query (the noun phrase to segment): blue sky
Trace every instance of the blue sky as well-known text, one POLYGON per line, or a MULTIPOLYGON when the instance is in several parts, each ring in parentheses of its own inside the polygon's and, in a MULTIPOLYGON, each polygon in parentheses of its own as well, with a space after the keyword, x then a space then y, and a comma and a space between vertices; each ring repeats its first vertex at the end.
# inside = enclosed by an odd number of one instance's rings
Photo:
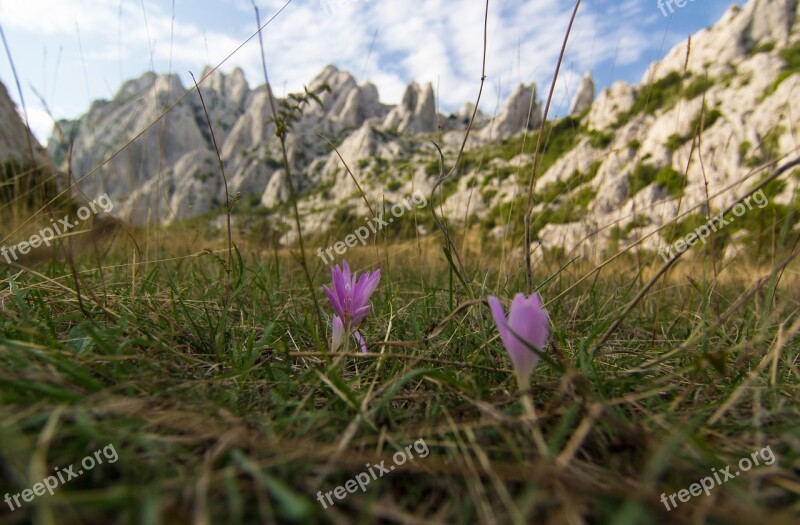
MULTIPOLYGON (((31 126, 41 141, 49 135, 52 124, 36 91, 57 118, 75 118, 87 110, 91 100, 112 97, 123 81, 149 71, 179 73, 185 86, 191 85, 189 71, 198 75, 206 64, 217 65, 256 30, 251 0, 173 0, 158 0, 0 0, 0 19, 20 80, 31 126)), ((375 82, 385 103, 397 103, 409 81, 433 82, 441 112, 452 112, 476 97, 479 85, 483 39, 484 0, 293 0, 266 28, 264 34, 270 77, 278 94, 300 90, 329 62, 349 71, 358 79, 375 82)), ((692 0, 665 18, 654 0, 584 0, 573 31, 554 98, 554 112, 563 114, 584 71, 592 71, 599 90, 620 79, 638 83, 648 64, 666 53, 672 45, 700 29, 714 24, 734 2, 729 0, 692 0)), ((490 10, 486 84, 481 110, 493 114, 506 96, 520 82, 538 82, 540 97, 546 96, 572 8, 572 0, 490 0, 490 10)), ((241 66, 251 87, 263 83, 258 43, 255 38, 224 63, 223 72, 241 66)), ((19 105, 19 98, 8 59, 4 52, 0 58, 0 78, 19 105)), ((284 6, 288 0, 256 0, 264 20, 284 6)))

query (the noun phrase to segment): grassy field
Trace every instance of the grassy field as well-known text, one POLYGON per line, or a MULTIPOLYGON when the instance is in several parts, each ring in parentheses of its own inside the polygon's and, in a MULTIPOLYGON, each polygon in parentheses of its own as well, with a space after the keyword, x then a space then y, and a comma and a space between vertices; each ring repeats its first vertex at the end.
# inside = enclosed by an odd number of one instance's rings
POLYGON ((330 281, 329 270, 313 258, 313 295, 294 253, 274 250, 238 237, 229 267, 225 241, 174 228, 156 241, 153 231, 118 231, 94 245, 74 238, 32 271, 5 267, 0 275, 0 498, 10 495, 0 511, 1 523, 139 523, 143 524, 282 523, 616 523, 796 523, 800 512, 800 438, 797 264, 780 265, 789 253, 775 254, 759 265, 743 257, 725 266, 710 251, 688 254, 637 301, 633 300, 660 266, 662 259, 629 252, 602 267, 547 256, 534 265, 534 276, 552 323, 546 354, 521 393, 485 299, 496 294, 508 308, 511 296, 526 289, 522 258, 513 249, 471 238, 463 253, 468 276, 455 273, 443 255, 440 235, 395 244, 379 237, 374 246, 349 252, 347 258, 357 272, 380 268, 383 275, 362 330, 371 352, 328 353, 332 310, 320 287, 330 281), (74 466, 54 490, 12 509, 14 496, 74 466), (719 475, 705 493, 693 486, 719 475), (622 321, 603 344, 597 344, 618 318, 622 321), (537 448, 537 434, 543 438, 546 450, 537 448))

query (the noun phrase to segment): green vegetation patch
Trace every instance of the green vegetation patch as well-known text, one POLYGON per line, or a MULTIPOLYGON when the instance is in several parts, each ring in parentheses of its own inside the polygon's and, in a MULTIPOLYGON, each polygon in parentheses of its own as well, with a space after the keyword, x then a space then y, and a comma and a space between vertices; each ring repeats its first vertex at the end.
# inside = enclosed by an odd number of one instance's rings
POLYGON ((749 54, 752 56, 759 53, 767 53, 773 51, 775 48, 775 42, 771 41, 766 41, 758 44, 751 49, 749 54))
POLYGON ((551 203, 555 201, 558 197, 566 194, 574 190, 580 186, 592 180, 597 174, 602 163, 601 161, 596 161, 590 165, 586 173, 576 170, 565 180, 560 180, 547 184, 543 190, 539 193, 538 197, 542 202, 551 203))
POLYGON ((703 94, 715 84, 714 80, 705 76, 697 78, 688 85, 683 92, 683 97, 688 100, 693 99, 703 94))
POLYGON ((680 90, 682 82, 682 76, 677 72, 673 72, 655 82, 643 87, 637 94, 636 98, 630 109, 619 116, 618 120, 612 127, 619 128, 627 122, 633 117, 642 113, 649 114, 654 114, 657 109, 667 109, 675 104, 680 99, 680 90))
POLYGON ((644 162, 640 162, 633 170, 630 176, 629 196, 631 197, 657 180, 660 169, 654 165, 644 162))
POLYGON ((676 198, 680 196, 684 182, 684 176, 676 170, 670 166, 662 167, 657 174, 655 182, 659 185, 666 189, 667 192, 672 196, 676 198))
MULTIPOLYGON (((777 160, 780 155, 780 137, 785 133, 785 126, 776 126, 769 130, 763 137, 756 153, 744 162, 749 167, 754 167, 777 160)), ((740 144, 740 154, 743 147, 745 143, 740 144)))
POLYGON ((795 43, 781 50, 779 54, 785 64, 782 71, 769 87, 767 87, 763 96, 765 98, 775 92, 778 88, 787 78, 800 71, 800 41, 795 43))

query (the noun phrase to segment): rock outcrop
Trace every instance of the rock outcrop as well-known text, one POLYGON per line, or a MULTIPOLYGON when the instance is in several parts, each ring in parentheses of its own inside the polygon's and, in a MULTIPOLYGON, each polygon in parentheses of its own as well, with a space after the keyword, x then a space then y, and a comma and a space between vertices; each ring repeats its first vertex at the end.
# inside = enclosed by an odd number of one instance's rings
POLYGON ((537 93, 536 84, 527 85, 520 84, 512 93, 506 101, 500 112, 494 120, 488 131, 495 137, 500 139, 505 138, 525 130, 537 129, 541 126, 542 118, 542 106, 536 99, 537 93))
MULTIPOLYGON (((691 49, 686 67, 691 73, 715 76, 725 73, 731 62, 740 59, 758 44, 771 43, 781 47, 789 43, 794 25, 798 15, 798 0, 751 0, 742 7, 735 5, 730 7, 720 21, 712 27, 702 30, 692 36, 691 49)), ((687 56, 688 41, 684 41, 672 48, 662 61, 652 63, 641 79, 643 83, 649 83, 659 79, 674 71, 683 71, 687 56)))
POLYGON ((422 134, 436 131, 438 118, 432 83, 427 83, 422 87, 413 81, 407 88, 400 104, 391 110, 383 122, 383 128, 406 134, 422 134))
POLYGON ((0 82, 0 163, 12 162, 24 165, 50 166, 50 162, 45 151, 29 130, 21 118, 13 101, 4 85, 0 82))
POLYGON ((569 114, 574 116, 582 113, 591 107, 594 100, 595 92, 595 84, 590 72, 586 72, 583 77, 576 93, 573 99, 570 107, 569 114))
POLYGON ((620 115, 628 111, 632 106, 636 98, 637 91, 635 87, 623 81, 617 81, 608 88, 604 89, 593 103, 588 116, 588 124, 590 128, 597 130, 604 130, 616 122, 620 115))

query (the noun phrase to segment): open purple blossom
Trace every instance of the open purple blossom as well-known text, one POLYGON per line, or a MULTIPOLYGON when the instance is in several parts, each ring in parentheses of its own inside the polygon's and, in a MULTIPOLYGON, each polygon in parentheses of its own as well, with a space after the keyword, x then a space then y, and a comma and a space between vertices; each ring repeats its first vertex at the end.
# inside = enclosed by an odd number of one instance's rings
POLYGON ((336 350, 344 344, 345 338, 352 334, 358 342, 363 352, 367 352, 366 343, 357 328, 369 313, 371 308, 368 301, 380 282, 380 269, 373 272, 367 272, 358 277, 356 273, 351 274, 348 263, 343 259, 341 268, 337 265, 331 269, 332 281, 331 287, 323 286, 325 292, 336 314, 332 320, 332 349, 336 350))
POLYGON ((515 295, 509 311, 509 315, 507 320, 502 304, 496 297, 492 296, 488 299, 489 305, 499 331, 501 339, 513 363, 521 386, 526 385, 532 372, 539 360, 539 355, 529 347, 542 351, 545 347, 550 323, 548 315, 543 309, 541 300, 537 294, 533 294, 527 298, 522 293, 515 295))

